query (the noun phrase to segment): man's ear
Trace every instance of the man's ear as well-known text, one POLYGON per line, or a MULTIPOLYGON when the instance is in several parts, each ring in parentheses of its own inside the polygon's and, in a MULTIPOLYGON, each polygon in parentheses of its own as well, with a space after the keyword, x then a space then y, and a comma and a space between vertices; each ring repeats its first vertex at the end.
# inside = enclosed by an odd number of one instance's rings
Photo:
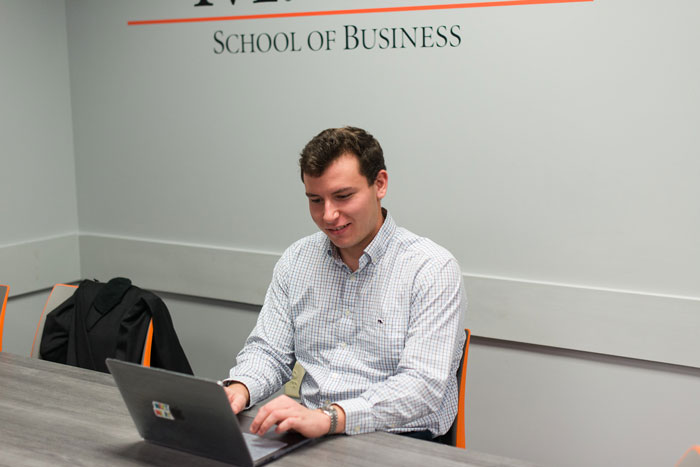
POLYGON ((380 170, 375 179, 374 183, 377 193, 377 198, 381 200, 385 197, 387 191, 388 183, 388 174, 386 170, 380 170))

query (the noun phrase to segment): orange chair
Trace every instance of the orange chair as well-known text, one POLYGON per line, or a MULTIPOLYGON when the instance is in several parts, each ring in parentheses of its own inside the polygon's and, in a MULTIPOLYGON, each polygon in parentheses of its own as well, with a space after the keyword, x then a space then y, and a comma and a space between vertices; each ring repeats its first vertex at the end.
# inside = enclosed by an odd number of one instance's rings
POLYGON ((3 329, 5 314, 6 306, 9 293, 9 285, 0 285, 0 351, 2 351, 2 343, 3 329))
POLYGON ((676 465, 676 467, 696 467, 700 466, 700 445, 690 447, 676 465))
POLYGON ((59 305, 72 296, 77 288, 75 285, 59 284, 55 284, 48 297, 39 320, 33 341, 30 356, 33 358, 40 358, 39 353, 40 341, 43 334, 43 330, 47 313, 59 306, 59 305))
POLYGON ((471 332, 469 329, 465 329, 466 338, 461 361, 457 372, 458 388, 458 411, 454 421, 448 432, 440 437, 440 441, 465 450, 466 445, 465 428, 465 400, 466 378, 468 354, 471 332))
MULTIPOLYGON (((56 284, 49 295, 39 320, 33 341, 30 357, 36 358, 40 358, 39 352, 40 344, 47 313, 56 308, 73 295, 78 286, 74 285, 60 284, 56 284)), ((151 350, 153 338, 153 322, 151 318, 146 336, 146 338, 141 363, 144 366, 150 367, 151 357, 151 350)))

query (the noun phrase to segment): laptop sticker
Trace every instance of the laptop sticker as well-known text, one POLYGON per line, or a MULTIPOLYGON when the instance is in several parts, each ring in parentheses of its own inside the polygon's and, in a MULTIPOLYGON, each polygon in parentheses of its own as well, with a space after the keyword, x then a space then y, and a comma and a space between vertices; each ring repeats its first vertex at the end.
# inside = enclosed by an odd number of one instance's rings
POLYGON ((176 420, 172 413, 169 405, 161 402, 156 401, 152 401, 153 411, 157 417, 169 420, 176 420))

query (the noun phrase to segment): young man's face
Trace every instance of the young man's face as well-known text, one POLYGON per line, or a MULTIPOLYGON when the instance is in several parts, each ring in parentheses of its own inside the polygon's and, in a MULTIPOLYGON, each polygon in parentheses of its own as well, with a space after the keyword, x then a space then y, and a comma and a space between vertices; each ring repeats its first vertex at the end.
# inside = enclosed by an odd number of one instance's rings
POLYGON ((374 183, 369 186, 366 178, 360 172, 358 158, 351 154, 345 154, 336 159, 319 178, 305 174, 303 178, 311 216, 316 224, 340 250, 343 259, 349 258, 358 259, 379 230, 383 222, 380 200, 386 195, 388 176, 385 170, 380 171, 374 183))

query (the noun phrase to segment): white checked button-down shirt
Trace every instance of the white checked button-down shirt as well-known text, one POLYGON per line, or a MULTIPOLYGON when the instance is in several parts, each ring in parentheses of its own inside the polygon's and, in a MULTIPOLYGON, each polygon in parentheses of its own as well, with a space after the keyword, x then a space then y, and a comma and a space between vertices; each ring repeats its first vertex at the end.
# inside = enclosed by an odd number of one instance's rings
POLYGON ((277 264, 257 323, 230 373, 230 379, 240 381, 248 387, 252 405, 271 395, 289 379, 295 360, 307 370, 301 385, 302 404, 313 409, 332 402, 342 407, 346 415, 346 433, 353 434, 381 430, 395 432, 429 430, 436 436, 449 430, 457 410, 457 389, 456 373, 465 339, 460 323, 466 308, 466 299, 458 263, 447 250, 396 225, 388 212, 383 225, 360 259, 359 268, 353 272, 342 261, 336 249, 322 231, 298 241, 286 250, 277 264))

